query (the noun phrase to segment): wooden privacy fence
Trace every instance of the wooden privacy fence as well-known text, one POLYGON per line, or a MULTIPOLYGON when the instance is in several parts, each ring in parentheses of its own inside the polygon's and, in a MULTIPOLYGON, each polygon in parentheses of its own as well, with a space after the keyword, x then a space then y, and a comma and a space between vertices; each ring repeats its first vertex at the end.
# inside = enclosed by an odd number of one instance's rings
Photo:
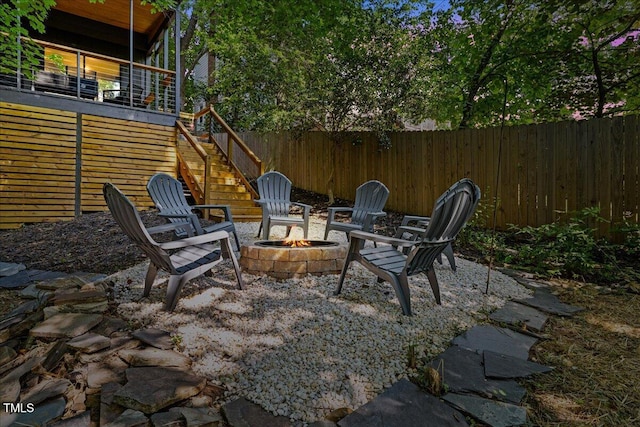
MULTIPOLYGON (((241 137, 264 163, 267 169, 277 169, 289 177, 297 187, 325 194, 331 191, 337 197, 353 200, 357 186, 370 179, 378 179, 387 185, 391 193, 386 208, 407 213, 429 215, 435 199, 454 182, 463 177, 469 177, 479 185, 483 193, 483 204, 492 211, 494 196, 498 201, 496 224, 500 230, 511 224, 536 226, 552 222, 563 212, 572 212, 588 207, 599 206, 603 217, 617 224, 626 219, 638 224, 640 201, 640 115, 608 119, 496 128, 448 131, 400 132, 390 133, 392 144, 390 149, 379 149, 375 136, 369 133, 352 133, 345 135, 340 143, 331 142, 328 134, 322 132, 262 134, 241 132, 241 137)), ((599 224, 600 232, 607 232, 609 225, 599 224)), ((238 159, 240 169, 246 170, 238 159)))

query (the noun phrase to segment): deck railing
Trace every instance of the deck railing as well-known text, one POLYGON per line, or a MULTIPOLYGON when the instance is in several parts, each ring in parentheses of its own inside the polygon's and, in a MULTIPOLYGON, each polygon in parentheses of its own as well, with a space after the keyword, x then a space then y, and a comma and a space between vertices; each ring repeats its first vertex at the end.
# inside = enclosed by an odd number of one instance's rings
POLYGON ((176 100, 175 71, 156 66, 161 63, 161 58, 157 55, 148 59, 148 64, 135 63, 125 60, 43 41, 33 40, 40 48, 41 56, 38 67, 0 74, 0 86, 13 87, 23 91, 43 92, 72 97, 85 100, 146 109, 155 111, 174 112, 176 100))

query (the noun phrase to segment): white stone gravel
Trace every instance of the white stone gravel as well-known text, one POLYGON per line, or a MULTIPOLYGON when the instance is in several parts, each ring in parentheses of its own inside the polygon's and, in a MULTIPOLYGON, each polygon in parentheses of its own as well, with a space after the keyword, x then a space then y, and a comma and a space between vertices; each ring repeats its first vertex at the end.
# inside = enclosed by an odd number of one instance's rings
MULTIPOLYGON (((332 295, 340 276, 334 275, 277 281, 269 277, 243 274, 247 289, 238 291, 230 263, 226 262, 209 277, 196 278, 184 288, 175 312, 167 313, 162 310, 167 275, 160 276, 149 298, 141 298, 146 263, 112 276, 115 286, 115 297, 122 317, 149 327, 161 328, 174 334, 181 343, 182 351, 193 359, 195 372, 226 388, 228 401, 243 395, 273 413, 304 422, 312 422, 341 407, 356 408, 370 400, 398 379, 412 374, 406 365, 409 346, 416 346, 418 353, 430 359, 445 349, 454 336, 485 320, 488 314, 510 299, 526 297, 531 293, 506 275, 492 270, 488 294, 484 293, 488 272, 485 266, 457 257, 458 271, 453 274, 445 259, 443 267, 435 263, 441 290, 442 306, 436 305, 426 275, 410 277, 412 317, 403 316, 392 288, 388 283, 377 283, 375 275, 352 262, 340 296, 332 295)), ((256 241, 258 223, 236 223, 242 244, 256 241)), ((312 219, 309 239, 322 239, 325 224, 312 219)), ((329 239, 346 242, 344 233, 331 232, 329 239)), ((275 228, 271 238, 281 238, 284 227, 275 228)))

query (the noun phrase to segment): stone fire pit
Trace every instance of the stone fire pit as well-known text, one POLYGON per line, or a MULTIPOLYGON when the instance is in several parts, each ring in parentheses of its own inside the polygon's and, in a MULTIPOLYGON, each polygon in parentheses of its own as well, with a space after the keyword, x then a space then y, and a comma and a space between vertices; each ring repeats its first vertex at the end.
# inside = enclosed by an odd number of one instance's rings
POLYGON ((239 262, 245 272, 257 275, 266 274, 277 279, 299 278, 308 274, 316 275, 331 274, 339 274, 342 269, 347 251, 347 245, 331 241, 317 240, 308 240, 309 246, 297 247, 292 247, 282 240, 274 241, 258 241, 251 245, 241 247, 241 256, 239 262))

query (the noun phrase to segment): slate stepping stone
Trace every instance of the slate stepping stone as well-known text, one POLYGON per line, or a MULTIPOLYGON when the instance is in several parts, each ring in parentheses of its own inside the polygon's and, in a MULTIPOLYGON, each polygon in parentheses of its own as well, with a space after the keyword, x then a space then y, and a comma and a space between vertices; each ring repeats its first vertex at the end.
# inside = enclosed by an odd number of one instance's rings
POLYGON ((152 328, 137 330, 132 333, 132 336, 147 344, 157 348, 166 350, 174 348, 174 344, 169 333, 163 330, 152 328))
POLYGON ((34 282, 53 280, 59 278, 68 276, 68 273, 58 272, 54 272, 39 270, 22 270, 16 274, 0 278, 0 288, 13 289, 25 287, 34 282))
POLYGON ((83 280, 77 277, 66 274, 64 276, 56 277, 55 278, 39 279, 42 282, 37 284, 37 288, 52 291, 56 291, 74 289, 78 289, 85 284, 83 280))
POLYGON ((492 313, 489 317, 494 321, 516 326, 525 325, 528 330, 539 332, 542 330, 549 316, 532 307, 511 301, 508 301, 503 307, 492 313))
POLYGON ((27 316, 24 314, 19 314, 11 317, 7 317, 0 320, 0 330, 3 330, 8 328, 13 325, 20 323, 27 316))
POLYGON ((20 378, 24 375, 29 372, 35 367, 43 362, 44 357, 31 357, 21 364, 0 378, 0 402, 14 402, 16 401, 21 389, 20 384, 20 378))
POLYGON ((69 380, 61 378, 55 378, 53 379, 47 379, 41 382, 34 387, 26 394, 21 397, 21 401, 25 402, 29 402, 37 405, 48 399, 62 395, 72 383, 69 380))
POLYGON ((187 427, 202 427, 217 426, 222 421, 222 417, 217 414, 210 414, 204 409, 181 407, 171 408, 169 412, 175 412, 179 413, 185 418, 187 427))
POLYGON ((1 366, 10 361, 14 359, 17 355, 16 351, 11 347, 6 345, 2 345, 4 346, 0 346, 0 366, 1 366))
POLYGON ((519 403, 525 394, 525 389, 513 380, 495 379, 486 378, 483 363, 483 356, 479 353, 456 346, 452 346, 433 360, 430 365, 438 371, 442 361, 444 373, 441 378, 450 392, 461 393, 474 393, 512 403, 519 403))
POLYGON ((146 427, 149 421, 145 414, 140 411, 129 409, 127 409, 113 421, 103 426, 104 427, 146 427))
POLYGON ((169 412, 161 412, 151 415, 151 422, 154 427, 167 426, 179 426, 184 425, 184 418, 180 412, 174 411, 169 412))
POLYGON ((73 417, 58 421, 50 425, 50 427, 89 427, 91 422, 90 417, 90 412, 91 411, 87 410, 73 417))
POLYGON ((178 369, 158 367, 134 367, 126 370, 127 383, 114 394, 113 402, 128 408, 138 410, 148 414, 154 413, 177 402, 191 397, 199 393, 206 385, 206 379, 198 377, 188 372, 178 369))
POLYGON ((487 350, 516 357, 527 360, 530 349, 538 339, 503 328, 487 325, 480 326, 475 326, 461 335, 453 339, 452 344, 471 350, 478 351, 487 350))
POLYGON ((129 366, 125 362, 116 355, 112 354, 98 362, 92 362, 88 364, 87 386, 91 388, 98 388, 108 383, 124 383, 125 377, 125 372, 129 366))
POLYGON ((447 401, 462 411, 470 415, 476 419, 493 427, 507 427, 524 425, 527 421, 526 414, 526 409, 523 407, 502 402, 498 402, 480 397, 468 395, 462 395, 449 393, 443 396, 443 400, 447 401))
POLYGON ((16 274, 21 271, 26 269, 26 266, 23 264, 12 263, 0 262, 0 277, 10 276, 16 274))
POLYGON ((265 426, 276 427, 293 427, 288 418, 280 416, 275 416, 265 410, 258 405, 249 401, 244 398, 240 398, 222 406, 222 412, 227 420, 228 424, 232 426, 255 427, 265 426))
POLYGON ((12 289, 23 288, 27 286, 33 282, 31 278, 26 270, 21 271, 12 275, 0 278, 0 288, 8 289, 12 289))
POLYGON ((15 308, 4 316, 3 319, 21 314, 25 314, 30 313, 36 310, 41 304, 37 301, 29 301, 22 304, 15 308))
POLYGON ((485 350, 483 353, 484 359, 484 364, 485 376, 491 378, 520 378, 539 373, 545 373, 554 369, 544 365, 514 357, 485 350))
POLYGON ((532 298, 521 299, 515 300, 518 302, 541 310, 551 314, 562 316, 569 317, 578 312, 583 310, 583 308, 567 304, 562 302, 547 289, 536 289, 532 298))
POLYGON ((20 294, 22 298, 29 298, 37 300, 41 300, 46 298, 48 300, 52 296, 52 292, 41 289, 37 287, 37 284, 31 283, 22 290, 20 294))
POLYGON ((112 341, 107 337, 93 333, 86 333, 69 340, 67 343, 68 346, 76 350, 80 351, 84 353, 93 353, 100 350, 110 347, 112 341))
POLYGON ((83 334, 87 332, 102 321, 102 315, 96 314, 67 313, 58 314, 47 319, 38 325, 30 331, 30 335, 41 338, 72 338, 83 334))
POLYGON ((420 390, 418 386, 405 379, 397 382, 374 399, 356 410, 337 423, 339 427, 415 427, 429 425, 442 427, 457 426, 469 426, 463 414, 442 402, 437 398, 420 390))
MULTIPOLYGON (((47 426, 63 415, 66 405, 66 401, 64 397, 59 397, 57 398, 35 406, 35 410, 31 413, 25 412, 20 413, 7 425, 18 426, 47 426)), ((3 413, 3 423, 5 422, 3 413)))
POLYGON ((101 291, 83 291, 79 292, 72 292, 61 294, 55 295, 53 298, 53 304, 56 305, 74 304, 93 303, 105 301, 107 300, 107 296, 105 292, 101 291))
POLYGON ((100 409, 99 416, 100 414, 99 425, 102 426, 106 425, 114 420, 124 412, 124 408, 119 405, 113 403, 113 397, 116 391, 123 387, 117 383, 105 383, 100 390, 100 409))
POLYGON ((132 366, 140 367, 141 366, 152 366, 175 367, 185 369, 187 369, 191 366, 192 362, 190 358, 180 353, 170 350, 163 350, 155 348, 146 348, 141 350, 135 349, 129 349, 120 351, 119 356, 132 366))

